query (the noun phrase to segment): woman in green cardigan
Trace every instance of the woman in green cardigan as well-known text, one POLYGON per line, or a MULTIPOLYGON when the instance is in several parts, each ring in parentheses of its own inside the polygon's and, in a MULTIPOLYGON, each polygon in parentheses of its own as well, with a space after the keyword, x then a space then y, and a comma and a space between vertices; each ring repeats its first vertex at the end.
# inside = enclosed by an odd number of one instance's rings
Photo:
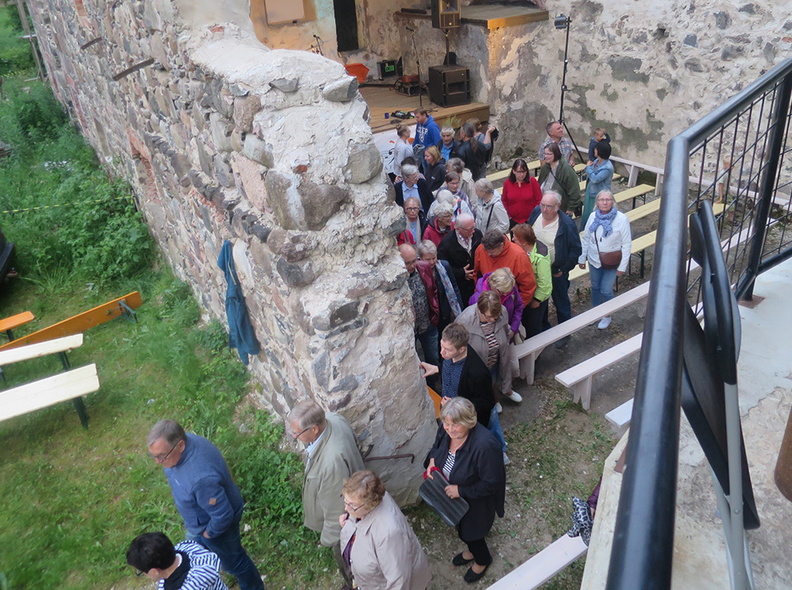
POLYGON ((557 192, 562 196, 561 210, 565 211, 572 218, 576 211, 579 215, 579 210, 582 204, 578 177, 571 165, 562 159, 561 152, 557 144, 551 143, 544 148, 544 152, 541 156, 544 163, 540 169, 538 179, 543 194, 551 189, 557 192))

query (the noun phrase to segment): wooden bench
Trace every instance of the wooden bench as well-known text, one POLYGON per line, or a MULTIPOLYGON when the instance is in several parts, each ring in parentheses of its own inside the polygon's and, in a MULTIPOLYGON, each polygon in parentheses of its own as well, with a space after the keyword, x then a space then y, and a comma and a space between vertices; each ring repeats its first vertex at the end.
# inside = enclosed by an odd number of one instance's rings
POLYGON ((650 282, 646 282, 612 299, 571 318, 564 322, 530 338, 521 343, 514 346, 515 357, 519 363, 519 374, 529 385, 534 383, 535 361, 546 347, 572 334, 589 325, 598 321, 603 317, 611 315, 615 312, 647 297, 650 289, 650 282))
POLYGON ((594 356, 579 364, 556 375, 556 380, 563 385, 573 390, 573 402, 581 402, 583 409, 588 410, 590 406, 592 384, 594 375, 600 371, 622 360, 628 356, 640 350, 642 342, 643 332, 605 351, 594 356))
POLYGON ((0 392, 0 421, 18 416, 71 399, 76 400, 83 395, 97 391, 100 385, 95 363, 86 366, 0 392))
MULTIPOLYGON (((5 375, 2 368, 11 364, 59 353, 61 362, 65 371, 71 370, 71 365, 66 354, 70 350, 82 346, 84 338, 81 333, 57 339, 0 351, 0 375, 5 381, 5 375)), ((88 420, 86 408, 81 398, 75 397, 73 402, 83 427, 87 428, 88 420)))
POLYGON ((14 340, 13 330, 34 320, 35 318, 33 313, 29 311, 26 311, 0 320, 0 332, 4 332, 8 338, 9 341, 14 340))
POLYGON ((614 199, 617 204, 622 203, 628 200, 632 200, 632 207, 635 208, 635 202, 637 198, 642 198, 644 202, 648 193, 655 191, 655 187, 648 184, 641 184, 616 193, 614 195, 614 199))
POLYGON ((605 414, 606 419, 614 425, 619 430, 630 423, 633 407, 634 398, 632 398, 609 412, 605 414))
POLYGON ((631 223, 648 216, 659 211, 661 204, 661 199, 659 198, 643 205, 625 212, 625 214, 631 223))
POLYGON ((539 587, 586 553, 588 548, 580 537, 571 537, 564 535, 533 556, 527 561, 491 585, 487 590, 532 590, 539 587))
POLYGON ((143 303, 139 292, 135 291, 124 296, 113 300, 67 319, 12 341, 0 347, 0 352, 8 349, 50 340, 60 337, 81 333, 92 327, 96 326, 118 317, 125 316, 134 317, 134 310, 143 303))

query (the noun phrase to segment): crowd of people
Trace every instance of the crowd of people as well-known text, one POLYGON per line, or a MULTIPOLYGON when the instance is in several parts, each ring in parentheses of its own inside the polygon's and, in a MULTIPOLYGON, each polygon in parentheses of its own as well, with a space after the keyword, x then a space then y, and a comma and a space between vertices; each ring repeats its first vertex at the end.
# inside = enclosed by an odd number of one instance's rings
MULTIPOLYGON (((573 151, 560 122, 551 122, 539 151, 543 163, 535 179, 524 159, 516 159, 500 193, 485 175, 496 131, 492 126, 482 130, 477 120, 467 121, 458 132, 448 126, 440 129, 426 110, 418 110, 416 136, 411 144, 408 129, 399 127, 392 173, 397 203, 404 208, 405 228, 398 236, 398 248, 406 269, 414 313, 414 335, 424 377, 441 398, 437 436, 424 461, 424 478, 444 477, 447 498, 462 498, 468 506, 455 529, 465 548, 450 559, 454 566, 467 566, 464 582, 472 583, 482 579, 493 560, 486 538, 497 516, 504 516, 507 448, 499 417, 505 400, 518 405, 523 397, 512 388, 515 343, 550 328, 549 303, 552 299, 559 324, 571 318, 569 272, 577 265, 590 267, 593 306, 611 299, 616 278, 626 270, 631 242, 629 219, 617 209, 610 187, 613 174, 610 139, 602 128, 594 131, 586 167, 589 183, 583 197, 572 165, 573 151)), ((302 497, 305 527, 318 532, 321 545, 331 550, 346 590, 427 590, 431 577, 426 554, 410 525, 376 473, 365 468, 353 429, 342 416, 322 409, 315 401, 296 402, 286 419, 287 433, 305 446, 306 458, 302 497)), ((219 449, 206 439, 186 431, 174 420, 162 420, 152 427, 147 439, 148 455, 164 469, 176 507, 183 520, 188 538, 176 545, 162 532, 147 532, 132 540, 126 562, 165 590, 224 590, 220 567, 235 577, 241 590, 265 590, 262 578, 241 543, 240 528, 244 500, 219 449)), ((607 329, 610 317, 604 317, 597 327, 607 329)))

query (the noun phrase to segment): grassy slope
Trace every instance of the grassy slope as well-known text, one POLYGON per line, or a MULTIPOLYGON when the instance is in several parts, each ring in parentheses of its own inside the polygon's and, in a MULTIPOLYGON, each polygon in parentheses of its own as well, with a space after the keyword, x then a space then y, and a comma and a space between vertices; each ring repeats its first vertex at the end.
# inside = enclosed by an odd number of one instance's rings
MULTIPOLYGON (((198 311, 188 291, 165 273, 138 281, 145 300, 136 325, 119 319, 87 332, 84 346, 69 355, 74 367, 96 361, 102 384, 100 391, 86 398, 91 426, 83 431, 70 402, 0 423, 0 496, 4 498, 0 521, 0 572, 6 573, 12 589, 40 587, 75 588, 107 588, 131 574, 122 557, 132 537, 147 530, 162 530, 179 540, 184 534, 160 468, 145 456, 144 437, 152 423, 163 417, 175 417, 189 429, 211 438, 223 450, 248 501, 245 522, 252 527, 244 542, 274 587, 324 587, 325 570, 333 566, 328 551, 317 550, 316 535, 302 529, 299 492, 302 467, 296 455, 279 451, 283 427, 270 425, 263 414, 239 403, 247 389, 247 374, 225 345, 225 335, 221 326, 198 327, 198 311)), ((40 297, 40 287, 19 281, 0 301, 0 316, 29 308, 38 315, 32 330, 89 307, 118 293, 94 293, 79 287, 55 299, 40 297)), ((55 357, 6 368, 10 386, 61 370, 55 357)))

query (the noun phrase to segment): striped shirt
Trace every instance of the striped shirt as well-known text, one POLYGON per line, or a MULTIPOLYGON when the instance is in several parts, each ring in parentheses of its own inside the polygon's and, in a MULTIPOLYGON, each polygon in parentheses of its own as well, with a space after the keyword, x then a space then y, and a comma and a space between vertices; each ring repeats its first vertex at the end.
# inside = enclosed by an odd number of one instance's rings
POLYGON ((496 322, 480 322, 484 337, 488 346, 487 357, 485 361, 487 368, 491 368, 498 362, 499 344, 495 331, 496 322))
POLYGON ((449 478, 454 466, 455 462, 455 454, 449 451, 444 465, 442 470, 447 479, 449 478))
MULTIPOLYGON (((209 551, 195 541, 183 541, 175 546, 175 550, 185 555, 189 563, 189 569, 179 590, 229 590, 220 577, 220 561, 217 555, 209 551)), ((160 579, 158 585, 158 590, 164 590, 166 586, 166 580, 160 579)))

